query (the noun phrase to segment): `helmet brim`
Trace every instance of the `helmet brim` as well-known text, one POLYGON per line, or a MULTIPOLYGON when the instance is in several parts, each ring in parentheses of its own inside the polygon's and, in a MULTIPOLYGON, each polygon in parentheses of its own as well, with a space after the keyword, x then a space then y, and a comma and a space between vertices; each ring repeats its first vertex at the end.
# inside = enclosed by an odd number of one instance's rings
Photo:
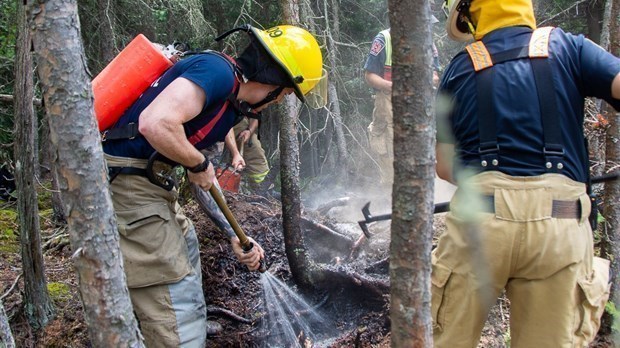
POLYGON ((474 38, 472 34, 468 32, 464 32, 459 29, 457 22, 459 19, 459 14, 457 8, 461 1, 455 1, 449 10, 448 18, 446 22, 446 30, 449 37, 453 40, 461 42, 465 42, 473 40, 474 38))
POLYGON ((265 40, 269 39, 264 32, 250 26, 250 28, 254 36, 262 46, 265 50, 269 56, 277 65, 288 77, 292 83, 295 93, 298 98, 302 103, 305 102, 305 98, 299 86, 295 81, 295 77, 291 73, 286 66, 286 65, 271 51, 278 48, 270 47, 265 40))

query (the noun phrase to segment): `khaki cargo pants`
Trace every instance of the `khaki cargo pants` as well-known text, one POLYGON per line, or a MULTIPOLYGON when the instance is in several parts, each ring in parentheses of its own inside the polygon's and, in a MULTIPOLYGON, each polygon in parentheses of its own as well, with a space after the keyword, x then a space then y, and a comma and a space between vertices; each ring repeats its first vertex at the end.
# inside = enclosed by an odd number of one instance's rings
MULTIPOLYGON (((269 172, 269 168, 264 149, 263 149, 260 141, 256 133, 252 133, 250 140, 244 145, 243 152, 243 157, 247 167, 243 170, 243 174, 247 176, 253 183, 262 183, 269 172)), ((246 116, 244 119, 233 127, 234 131, 235 137, 242 131, 247 129, 250 124, 246 116)))
POLYGON ((391 98, 391 94, 380 91, 375 95, 375 103, 373 113, 373 120, 368 127, 369 145, 375 159, 380 166, 381 174, 381 181, 390 185, 393 181, 393 115, 391 98))
POLYGON ((437 247, 432 254, 432 311, 435 347, 476 347, 491 307, 504 288, 510 301, 510 339, 512 348, 551 347, 587 347, 597 333, 604 307, 609 295, 609 261, 594 257, 592 234, 587 218, 590 212, 590 202, 585 191, 585 185, 558 174, 548 174, 536 177, 511 177, 498 172, 486 172, 473 177, 458 189, 451 203, 451 212, 446 216, 447 230, 440 238, 437 247), (574 202, 580 209, 579 218, 559 218, 553 207, 553 200, 574 202), (485 200, 493 205, 484 207, 485 200), (484 200, 480 195, 494 198, 484 200))
MULTIPOLYGON (((194 228, 188 218, 184 216, 177 201, 178 195, 177 190, 167 191, 150 183, 145 176, 119 174, 111 184, 112 197, 120 236, 120 244, 131 300, 147 347, 204 347, 206 342, 206 308, 202 285, 198 242, 194 228)), ((107 166, 146 168, 146 160, 123 158, 106 155, 107 166)))

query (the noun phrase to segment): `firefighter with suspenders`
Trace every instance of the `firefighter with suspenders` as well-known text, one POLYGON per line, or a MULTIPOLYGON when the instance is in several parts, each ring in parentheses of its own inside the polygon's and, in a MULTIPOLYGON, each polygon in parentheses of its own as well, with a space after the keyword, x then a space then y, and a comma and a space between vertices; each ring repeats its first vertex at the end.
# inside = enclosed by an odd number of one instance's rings
POLYGON ((459 185, 451 204, 451 211, 446 218, 447 229, 432 254, 432 311, 435 347, 476 347, 489 310, 504 290, 510 302, 510 347, 587 347, 597 333, 604 307, 609 295, 609 261, 594 256, 592 231, 587 219, 591 208, 586 188, 588 177, 588 153, 583 139, 584 97, 591 96, 602 98, 620 111, 620 60, 581 35, 573 35, 556 28, 537 28, 531 0, 449 0, 444 4, 448 12, 447 31, 451 38, 460 41, 476 40, 452 59, 440 82, 437 110, 437 170, 439 177, 459 185))
MULTIPOLYGON (((110 175, 112 197, 120 235, 120 243, 130 295, 147 347, 204 347, 207 333, 206 308, 202 285, 198 242, 192 222, 181 211, 176 188, 166 182, 161 183, 149 168, 155 155, 162 162, 186 167, 188 181, 208 191, 215 179, 214 169, 208 158, 200 151, 224 139, 237 120, 247 114, 256 117, 265 108, 282 100, 285 95, 293 93, 302 101, 325 102, 325 95, 312 96, 325 81, 321 52, 316 39, 307 31, 299 27, 284 25, 264 30, 245 25, 221 35, 220 40, 236 31, 246 32, 250 38, 248 46, 236 60, 217 52, 209 51, 190 56, 177 62, 146 90, 120 118, 113 128, 106 130, 103 146, 110 175)), ((259 244, 251 240, 255 247, 248 253, 243 252, 239 240, 234 233, 227 233, 236 257, 251 270, 256 270, 265 254, 259 244)))

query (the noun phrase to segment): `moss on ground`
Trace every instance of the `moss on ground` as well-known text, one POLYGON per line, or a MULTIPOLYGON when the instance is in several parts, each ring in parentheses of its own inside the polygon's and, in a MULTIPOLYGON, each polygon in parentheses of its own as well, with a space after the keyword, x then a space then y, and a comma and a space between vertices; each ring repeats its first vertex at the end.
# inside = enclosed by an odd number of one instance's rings
POLYGON ((47 288, 51 299, 56 303, 60 301, 69 301, 72 297, 69 286, 63 283, 57 282, 47 283, 47 288))
POLYGON ((5 252, 9 253, 18 252, 20 248, 18 234, 18 220, 17 213, 13 210, 4 209, 0 211, 0 252, 5 252))

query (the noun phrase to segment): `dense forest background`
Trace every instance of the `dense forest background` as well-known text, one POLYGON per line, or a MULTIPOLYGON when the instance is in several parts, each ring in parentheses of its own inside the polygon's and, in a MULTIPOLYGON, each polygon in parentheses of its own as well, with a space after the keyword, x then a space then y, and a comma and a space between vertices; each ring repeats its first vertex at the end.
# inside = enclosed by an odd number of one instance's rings
MULTIPOLYGON (((311 31, 315 32, 324 48, 326 69, 338 92, 341 115, 348 154, 344 159, 338 156, 331 107, 317 111, 305 111, 302 115, 299 135, 301 143, 301 174, 303 188, 321 186, 328 182, 345 182, 348 177, 334 178, 334 172, 359 180, 372 176, 378 169, 368 152, 366 129, 371 120, 373 104, 372 91, 364 81, 363 66, 374 36, 388 26, 387 2, 382 0, 314 0, 305 2, 301 8, 313 14, 314 22, 311 31), (334 61, 328 60, 326 43, 328 38, 335 43, 334 61)), ((117 53, 138 34, 142 33, 154 42, 169 44, 176 41, 188 43, 192 49, 215 49, 234 54, 244 47, 233 40, 217 43, 212 39, 227 30, 244 23, 266 28, 283 22, 279 2, 193 0, 159 1, 148 0, 96 1, 78 0, 81 29, 88 69, 92 77, 96 76, 117 53)), ((539 24, 562 26, 567 31, 582 33, 596 41, 600 36, 604 1, 545 0, 535 2, 539 24)), ((14 87, 14 67, 16 32, 16 2, 4 0, 0 4, 0 95, 12 95, 14 87)), ((453 55, 464 47, 447 39, 444 28, 445 17, 441 9, 441 1, 431 1, 432 13, 441 21, 433 26, 433 38, 438 48, 441 65, 446 66, 453 55)), ((13 157, 13 104, 0 101, 0 163, 11 164, 13 157)), ((278 174, 277 117, 267 116, 261 127, 261 135, 274 176, 278 174)), ((46 165, 45 154, 41 154, 42 164, 46 165)), ((35 84, 35 93, 40 99, 40 92, 35 84)), ((43 118, 42 108, 38 108, 39 114, 43 118)), ((243 39, 240 34, 235 39, 243 39)))

